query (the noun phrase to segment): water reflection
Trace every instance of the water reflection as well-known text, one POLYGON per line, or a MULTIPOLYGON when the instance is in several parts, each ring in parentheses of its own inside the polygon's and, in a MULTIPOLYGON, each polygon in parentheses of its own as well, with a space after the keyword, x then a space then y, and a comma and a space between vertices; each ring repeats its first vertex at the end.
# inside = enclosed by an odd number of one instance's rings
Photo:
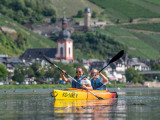
POLYGON ((97 119, 95 120, 102 118, 100 119, 104 118, 106 119, 108 115, 107 113, 112 112, 114 108, 117 104, 118 99, 107 99, 105 100, 58 100, 54 101, 53 107, 55 108, 54 111, 55 113, 59 113, 57 115, 57 117, 61 117, 67 119, 82 119, 87 118, 87 119, 91 118, 92 119, 97 119))

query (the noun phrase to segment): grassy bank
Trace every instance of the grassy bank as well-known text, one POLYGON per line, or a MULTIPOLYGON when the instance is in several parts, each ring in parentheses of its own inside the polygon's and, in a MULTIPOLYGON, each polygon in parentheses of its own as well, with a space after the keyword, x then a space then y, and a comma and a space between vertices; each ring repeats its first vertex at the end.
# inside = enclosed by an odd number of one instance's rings
POLYGON ((0 85, 0 89, 41 89, 54 88, 52 89, 59 88, 69 88, 72 86, 69 84, 64 85, 62 84, 41 84, 37 85, 0 85))
MULTIPOLYGON (((37 85, 0 85, 0 89, 43 89, 54 88, 52 89, 58 88, 56 89, 61 88, 71 88, 71 84, 65 84, 67 85, 59 84, 41 84, 37 85)), ((109 84, 108 83, 107 88, 113 88, 117 87, 121 88, 125 87, 126 84, 122 83, 115 83, 117 84, 111 83, 113 84, 109 84)))
POLYGON ((107 88, 123 88, 127 85, 124 83, 118 83, 112 82, 111 84, 107 84, 107 88))

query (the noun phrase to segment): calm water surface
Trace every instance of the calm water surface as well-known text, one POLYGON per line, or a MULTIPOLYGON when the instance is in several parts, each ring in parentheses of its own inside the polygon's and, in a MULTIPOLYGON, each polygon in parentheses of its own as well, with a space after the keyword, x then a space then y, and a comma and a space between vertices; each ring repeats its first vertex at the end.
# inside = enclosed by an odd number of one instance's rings
POLYGON ((36 91, 31 89, 21 90, 20 89, 16 90, 0 90, 0 120, 52 120, 56 119, 69 120, 78 119, 83 120, 81 119, 94 120, 160 120, 160 89, 154 88, 125 88, 123 89, 108 89, 111 91, 117 91, 119 95, 118 99, 96 100, 87 100, 89 101, 82 100, 72 101, 58 100, 54 101, 52 97, 48 94, 53 90, 49 89, 36 89, 36 91))

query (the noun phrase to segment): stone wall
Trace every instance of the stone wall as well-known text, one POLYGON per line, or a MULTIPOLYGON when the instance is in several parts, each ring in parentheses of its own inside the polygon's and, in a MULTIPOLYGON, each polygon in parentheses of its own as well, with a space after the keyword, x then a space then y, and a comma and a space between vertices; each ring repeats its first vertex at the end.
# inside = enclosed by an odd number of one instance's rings
POLYGON ((146 82, 145 81, 144 86, 148 86, 150 88, 159 88, 160 86, 160 82, 155 81, 153 82, 146 82))

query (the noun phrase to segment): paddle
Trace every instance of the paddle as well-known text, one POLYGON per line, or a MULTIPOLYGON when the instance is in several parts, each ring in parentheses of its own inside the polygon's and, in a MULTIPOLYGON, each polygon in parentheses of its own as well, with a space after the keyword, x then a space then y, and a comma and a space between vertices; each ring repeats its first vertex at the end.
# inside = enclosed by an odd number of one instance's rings
MULTIPOLYGON (((122 50, 114 56, 109 62, 109 63, 100 70, 99 73, 103 71, 108 65, 114 62, 123 56, 124 52, 124 50, 122 50)), ((92 79, 98 74, 96 74, 90 79, 92 79)))
MULTIPOLYGON (((49 58, 48 58, 44 55, 43 54, 43 58, 49 63, 60 70, 60 71, 64 71, 62 69, 55 64, 51 62, 49 58)), ((81 86, 84 86, 78 82, 76 81, 78 80, 76 80, 67 73, 65 72, 66 75, 77 83, 81 86)), ((88 89, 85 87, 85 89, 99 99, 104 99, 96 95, 88 89)))
POLYGON ((123 56, 124 52, 124 50, 122 50, 112 58, 107 65, 100 70, 99 73, 105 69, 108 65, 116 61, 123 56))

